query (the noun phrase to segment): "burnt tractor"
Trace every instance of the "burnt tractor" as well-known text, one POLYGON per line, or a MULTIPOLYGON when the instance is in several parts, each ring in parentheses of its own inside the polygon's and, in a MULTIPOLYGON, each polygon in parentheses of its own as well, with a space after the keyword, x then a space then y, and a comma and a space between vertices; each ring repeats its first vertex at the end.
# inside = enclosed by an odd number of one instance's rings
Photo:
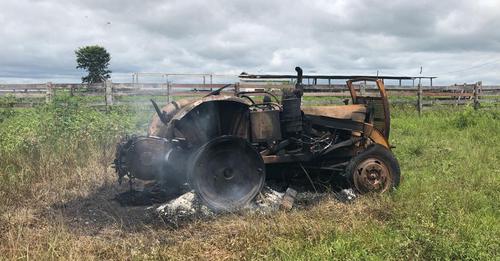
POLYGON ((331 182, 331 176, 341 176, 358 193, 382 193, 396 188, 400 181, 400 168, 389 143, 390 123, 389 104, 382 80, 371 78, 358 78, 347 81, 347 87, 351 96, 351 104, 336 106, 301 106, 304 89, 302 82, 302 71, 298 66, 295 89, 283 90, 281 100, 272 93, 264 91, 254 91, 236 92, 230 95, 222 91, 230 85, 211 92, 200 99, 184 99, 172 102, 161 108, 152 100, 156 112, 150 124, 147 136, 126 138, 118 144, 115 162, 115 167, 120 180, 126 176, 130 180, 137 179, 154 181, 170 191, 180 190, 184 185, 194 190, 201 200, 214 211, 231 211, 246 205, 260 192, 267 179, 290 179, 300 173, 313 183, 312 176, 331 182), (376 96, 361 95, 353 84, 360 81, 374 81, 379 91, 376 96), (259 103, 255 97, 263 97, 259 103))

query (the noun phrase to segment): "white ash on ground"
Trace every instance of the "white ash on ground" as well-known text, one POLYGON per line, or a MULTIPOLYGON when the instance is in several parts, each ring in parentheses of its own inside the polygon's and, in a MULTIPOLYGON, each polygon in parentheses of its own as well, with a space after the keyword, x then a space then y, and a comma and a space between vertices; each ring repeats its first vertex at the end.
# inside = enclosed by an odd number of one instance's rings
POLYGON ((264 187, 260 193, 256 197, 245 209, 252 211, 256 211, 265 213, 277 210, 279 209, 281 203, 285 193, 281 193, 272 189, 268 187, 264 187))
MULTIPOLYGON (((156 213, 166 222, 177 226, 179 222, 185 220, 190 220, 198 218, 207 218, 216 214, 206 206, 205 207, 194 191, 190 191, 177 198, 169 201, 166 203, 161 205, 155 209, 156 213)), ((278 210, 282 202, 283 197, 286 193, 281 193, 266 187, 265 187, 254 200, 242 209, 244 211, 255 211, 263 213, 267 213, 278 210)))
POLYGON ((313 205, 325 198, 333 195, 335 199, 343 203, 350 203, 354 201, 358 196, 355 191, 351 188, 346 188, 348 189, 343 189, 337 192, 328 191, 324 192, 318 192, 304 191, 297 194, 296 199, 296 206, 306 206, 313 205))
POLYGON ((349 203, 353 201, 357 198, 357 193, 356 195, 355 191, 351 188, 347 189, 343 189, 339 192, 335 194, 337 199, 338 200, 345 203, 349 203))
MULTIPOLYGON (((303 205, 307 205, 320 200, 330 193, 317 193, 305 192, 297 193, 294 189, 289 189, 284 193, 276 191, 268 187, 264 187, 255 199, 241 210, 246 211, 264 213, 269 213, 281 209, 290 210, 294 205, 295 200, 298 206, 303 205)), ((155 212, 167 223, 177 226, 181 221, 214 216, 216 214, 202 203, 194 191, 190 191, 182 195, 161 205, 155 209, 155 212)), ((355 199, 356 195, 352 189, 345 189, 335 194, 337 199, 342 202, 349 202, 355 199)))
POLYGON ((177 225, 179 221, 185 220, 189 220, 202 217, 207 217, 213 215, 213 212, 206 206, 202 204, 202 203, 194 192, 193 190, 182 195, 175 199, 168 201, 168 202, 157 207, 155 211, 159 214, 162 219, 170 224, 177 225))

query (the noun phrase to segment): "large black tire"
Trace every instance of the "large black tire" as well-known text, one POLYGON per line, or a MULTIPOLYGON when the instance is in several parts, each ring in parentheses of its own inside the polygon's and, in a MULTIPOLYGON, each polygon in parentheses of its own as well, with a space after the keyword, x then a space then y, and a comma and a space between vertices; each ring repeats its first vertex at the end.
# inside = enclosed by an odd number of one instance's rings
POLYGON ((351 160, 346 168, 346 177, 356 191, 362 194, 373 192, 378 193, 382 193, 393 190, 399 186, 400 180, 400 170, 399 163, 390 150, 378 144, 374 144, 351 159, 351 160))
POLYGON ((210 141, 204 145, 193 155, 188 173, 189 183, 199 197, 208 207, 217 212, 223 212, 237 210, 243 207, 251 201, 261 190, 265 181, 265 166, 261 156, 245 139, 233 136, 221 136, 210 141))

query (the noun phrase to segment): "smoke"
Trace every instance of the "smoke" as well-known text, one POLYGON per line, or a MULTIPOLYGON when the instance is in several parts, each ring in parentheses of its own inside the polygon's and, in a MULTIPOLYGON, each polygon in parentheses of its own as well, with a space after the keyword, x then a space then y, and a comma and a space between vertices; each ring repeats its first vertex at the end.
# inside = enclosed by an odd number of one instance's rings
POLYGON ((202 102, 187 112, 167 109, 170 118, 177 113, 187 113, 168 124, 175 130, 172 135, 164 133, 166 126, 157 119, 150 125, 156 129, 148 131, 161 137, 148 136, 133 137, 130 146, 126 148, 127 168, 133 177, 145 180, 156 180, 161 190, 171 194, 182 193, 187 188, 188 174, 191 170, 195 183, 190 184, 203 198, 212 207, 225 209, 226 207, 239 206, 251 200, 260 190, 264 181, 265 168, 257 152, 247 143, 246 139, 239 139, 238 136, 248 137, 247 105, 236 101, 215 99, 202 102))
POLYGON ((193 180, 191 185, 202 197, 206 203, 217 209, 223 209, 241 205, 252 199, 260 190, 263 183, 264 167, 258 154, 246 141, 248 134, 247 105, 236 101, 221 99, 215 96, 213 100, 205 101, 195 107, 180 119, 174 123, 179 136, 182 136, 191 147, 190 151, 182 148, 178 150, 185 152, 184 157, 173 157, 169 153, 167 160, 172 168, 176 167, 180 164, 184 164, 179 171, 191 171, 193 180), (256 155, 253 159, 251 153, 256 155), (246 139, 238 139, 239 136, 246 139), (244 132, 240 132, 243 128, 244 132))

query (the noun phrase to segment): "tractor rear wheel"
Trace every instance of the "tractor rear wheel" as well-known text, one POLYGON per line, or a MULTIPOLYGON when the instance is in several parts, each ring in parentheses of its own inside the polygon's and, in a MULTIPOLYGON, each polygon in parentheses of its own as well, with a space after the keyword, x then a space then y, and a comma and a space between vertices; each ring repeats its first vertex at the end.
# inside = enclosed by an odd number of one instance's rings
POLYGON ((252 200, 261 190, 265 181, 265 166, 261 156, 245 139, 233 136, 221 136, 210 141, 201 147, 193 156, 192 165, 188 171, 189 183, 203 202, 210 208, 216 212, 236 210, 244 206, 252 200))
POLYGON ((348 179, 357 191, 362 194, 373 192, 378 193, 382 193, 396 188, 400 182, 400 170, 398 161, 394 156, 391 151, 380 145, 376 144, 369 147, 364 151, 352 158, 346 169, 346 174, 348 179))

